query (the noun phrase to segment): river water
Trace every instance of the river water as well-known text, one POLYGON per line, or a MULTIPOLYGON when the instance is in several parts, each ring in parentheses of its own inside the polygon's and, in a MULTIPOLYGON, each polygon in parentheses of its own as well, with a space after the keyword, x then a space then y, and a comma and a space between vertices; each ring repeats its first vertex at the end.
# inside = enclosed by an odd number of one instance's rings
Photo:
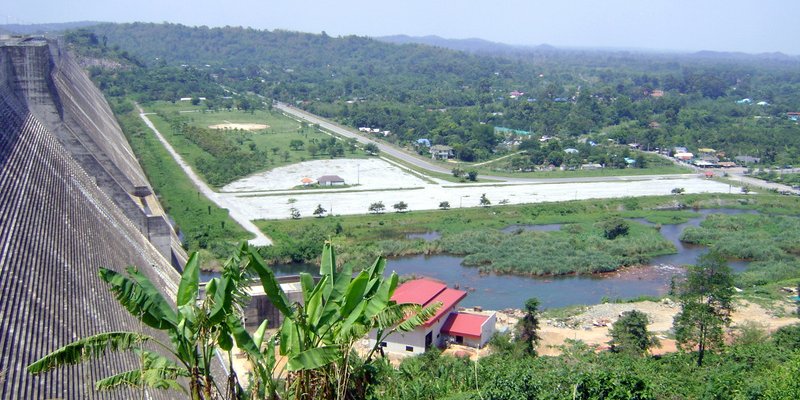
MULTIPOLYGON (((685 228, 698 225, 708 214, 730 214, 757 213, 752 210, 726 209, 705 209, 697 211, 698 216, 682 224, 662 225, 660 233, 677 247, 678 253, 652 258, 650 267, 632 268, 607 274, 577 275, 538 278, 509 275, 480 274, 478 268, 461 266, 462 257, 444 255, 404 257, 388 260, 387 271, 393 270, 400 274, 434 278, 470 293, 462 302, 463 306, 480 306, 486 309, 521 308, 529 297, 538 297, 543 308, 596 304, 604 299, 629 298, 641 296, 660 296, 668 293, 672 276, 684 274, 683 265, 696 263, 699 256, 708 251, 706 247, 686 244, 680 241, 680 235, 685 228)), ((507 233, 523 230, 552 231, 561 229, 561 224, 540 225, 512 225, 501 230, 507 233)), ((744 270, 748 263, 744 261, 733 261, 729 263, 735 273, 744 270)), ((414 236, 431 240, 440 237, 435 231, 414 236)), ((654 225, 644 219, 631 220, 648 225, 654 225)))
MULTIPOLYGON (((704 209, 698 211, 698 216, 682 224, 663 224, 659 232, 676 246, 678 253, 652 258, 650 266, 627 269, 611 273, 587 275, 570 275, 555 277, 528 277, 512 275, 481 274, 477 267, 468 267, 461 265, 462 257, 447 255, 426 256, 422 255, 389 259, 387 263, 387 273, 394 271, 403 276, 428 277, 442 281, 453 287, 468 291, 467 297, 461 303, 462 307, 480 306, 487 309, 521 308, 529 297, 538 297, 543 308, 598 304, 604 299, 631 298, 641 296, 661 296, 667 294, 672 278, 685 272, 682 266, 696 263, 699 256, 707 252, 707 248, 683 243, 679 240, 681 232, 687 227, 696 226, 709 214, 728 214, 757 213, 752 210, 724 209, 704 209)), ((308 264, 274 265, 273 270, 277 276, 290 275, 302 272, 318 274, 318 266, 308 264)), ((541 225, 514 225, 502 229, 508 233, 521 230, 553 231, 561 228, 560 224, 541 225)), ((409 234, 407 238, 417 238, 425 240, 437 240, 441 235, 436 232, 409 234)), ((744 270, 749 262, 733 261, 729 263, 735 273, 744 270)), ((218 274, 204 272, 201 279, 206 280, 218 274)), ((649 225, 654 225, 643 219, 634 219, 630 221, 649 225)))

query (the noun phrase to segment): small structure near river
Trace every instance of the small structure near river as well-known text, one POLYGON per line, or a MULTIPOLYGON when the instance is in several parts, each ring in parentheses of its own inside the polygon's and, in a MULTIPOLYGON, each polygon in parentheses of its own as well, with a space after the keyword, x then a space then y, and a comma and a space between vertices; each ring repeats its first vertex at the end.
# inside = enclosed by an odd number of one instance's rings
MULTIPOLYGON (((426 307, 438 302, 443 303, 435 315, 411 332, 396 332, 388 336, 380 345, 386 352, 408 354, 418 354, 423 353, 433 346, 443 347, 450 343, 456 343, 478 348, 483 347, 495 332, 496 316, 495 312, 477 313, 469 313, 461 311, 457 311, 459 302, 466 297, 467 292, 455 289, 448 288, 446 284, 428 279, 414 279, 399 286, 391 298, 398 303, 413 303, 426 307)), ((370 343, 375 344, 375 331, 369 334, 370 343)))

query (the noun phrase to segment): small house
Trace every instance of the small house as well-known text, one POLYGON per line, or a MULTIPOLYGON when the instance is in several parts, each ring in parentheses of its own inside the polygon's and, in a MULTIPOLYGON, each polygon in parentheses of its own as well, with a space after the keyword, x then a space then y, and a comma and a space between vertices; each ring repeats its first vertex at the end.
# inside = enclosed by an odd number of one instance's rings
POLYGON ((587 164, 582 164, 581 166, 581 170, 599 170, 603 168, 604 167, 600 164, 596 163, 589 163, 587 164))
MULTIPOLYGON (((458 303, 468 295, 465 291, 449 288, 443 283, 428 279, 415 279, 398 286, 391 299, 398 303, 411 303, 426 307, 436 303, 442 304, 432 317, 412 331, 408 332, 395 332, 385 338, 380 344, 384 351, 408 354, 419 354, 434 346, 440 347, 449 342, 453 342, 469 346, 480 347, 486 344, 495 331, 496 315, 492 313, 471 313, 457 312, 458 303)), ((376 332, 370 332, 369 339, 374 345, 376 332)))
POLYGON ((490 339, 495 331, 496 317, 496 313, 483 314, 460 312, 451 313, 441 330, 442 334, 447 336, 452 343, 469 346, 475 348, 482 348, 490 339))
POLYGON ((325 175, 317 178, 317 183, 322 186, 330 186, 345 185, 345 180, 337 175, 325 175))
POLYGON ((432 159, 436 159, 445 160, 449 159, 454 156, 453 149, 452 147, 444 145, 434 145, 430 147, 430 152, 432 159))
POLYGON ((795 121, 800 121, 800 112, 787 112, 787 116, 790 120, 795 121))
POLYGON ((736 155, 735 160, 743 164, 755 164, 760 163, 760 159, 759 157, 755 157, 744 155, 746 156, 737 156, 736 155))

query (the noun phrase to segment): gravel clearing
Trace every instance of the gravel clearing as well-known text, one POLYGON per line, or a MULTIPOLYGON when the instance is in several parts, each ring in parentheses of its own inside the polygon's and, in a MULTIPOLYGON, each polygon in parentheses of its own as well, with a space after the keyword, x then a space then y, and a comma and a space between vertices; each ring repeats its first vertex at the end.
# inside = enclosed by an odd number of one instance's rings
POLYGON ((371 203, 382 201, 388 212, 393 212, 392 205, 400 201, 407 203, 409 211, 438 209, 440 202, 447 201, 452 208, 469 207, 478 207, 481 195, 485 192, 492 205, 551 202, 599 198, 613 198, 633 196, 670 195, 672 188, 683 187, 687 193, 727 193, 731 190, 729 185, 695 176, 679 176, 667 178, 644 180, 541 184, 543 183, 461 184, 450 183, 434 184, 428 183, 396 166, 381 160, 325 160, 302 163, 246 178, 226 186, 220 194, 231 207, 253 219, 286 219, 290 217, 290 208, 296 208, 303 217, 311 216, 318 205, 337 215, 366 214, 371 203), (285 190, 300 184, 300 179, 306 176, 316 179, 320 175, 338 174, 349 184, 355 180, 361 184, 355 187, 299 190, 285 190))
POLYGON ((222 188, 221 192, 243 192, 289 190, 302 184, 300 179, 308 177, 314 180, 324 175, 337 175, 344 179, 347 185, 356 185, 359 190, 376 189, 421 187, 425 185, 425 181, 405 171, 399 167, 377 158, 356 160, 350 159, 316 160, 294 164, 249 176, 231 183, 222 188))
MULTIPOLYGON (((650 350, 652 354, 661 354, 677 351, 675 340, 667 338, 672 327, 674 317, 681 309, 679 304, 668 298, 658 302, 647 301, 632 303, 608 303, 589 306, 575 316, 561 319, 549 319, 542 321, 540 331, 542 338, 538 351, 540 355, 557 355, 561 353, 559 346, 563 345, 567 339, 580 340, 591 346, 595 346, 599 349, 606 349, 610 340, 609 329, 619 318, 623 312, 637 310, 646 313, 650 322, 648 329, 660 337, 661 347, 650 350)), ((732 316, 732 327, 741 326, 748 323, 754 323, 766 330, 772 332, 783 326, 794 324, 800 322, 796 317, 778 316, 756 304, 745 301, 738 301, 732 316)), ((504 311, 502 316, 498 315, 498 321, 505 321, 509 325, 514 325, 522 315, 520 310, 504 311)))

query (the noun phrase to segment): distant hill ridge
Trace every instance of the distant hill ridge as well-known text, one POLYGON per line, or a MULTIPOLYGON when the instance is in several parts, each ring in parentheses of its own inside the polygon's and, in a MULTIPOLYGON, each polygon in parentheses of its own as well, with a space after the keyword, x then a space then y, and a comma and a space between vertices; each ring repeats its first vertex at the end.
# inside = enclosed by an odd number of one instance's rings
POLYGON ((99 21, 78 21, 76 22, 53 23, 33 24, 0 24, 0 34, 25 35, 45 34, 50 33, 56 33, 74 29, 97 25, 103 23, 99 21))
MULTIPOLYGON (((634 50, 601 48, 563 48, 552 46, 548 44, 534 45, 511 45, 478 38, 456 39, 443 38, 435 35, 417 36, 401 35, 378 36, 373 38, 383 42, 397 44, 420 44, 479 54, 499 55, 504 54, 524 54, 550 52, 592 51, 601 52, 631 52, 664 53, 655 50, 643 49, 634 50)), ((752 53, 703 50, 695 52, 674 52, 680 55, 708 59, 735 60, 761 59, 774 60, 800 60, 800 56, 793 56, 778 52, 752 54, 752 53)))

